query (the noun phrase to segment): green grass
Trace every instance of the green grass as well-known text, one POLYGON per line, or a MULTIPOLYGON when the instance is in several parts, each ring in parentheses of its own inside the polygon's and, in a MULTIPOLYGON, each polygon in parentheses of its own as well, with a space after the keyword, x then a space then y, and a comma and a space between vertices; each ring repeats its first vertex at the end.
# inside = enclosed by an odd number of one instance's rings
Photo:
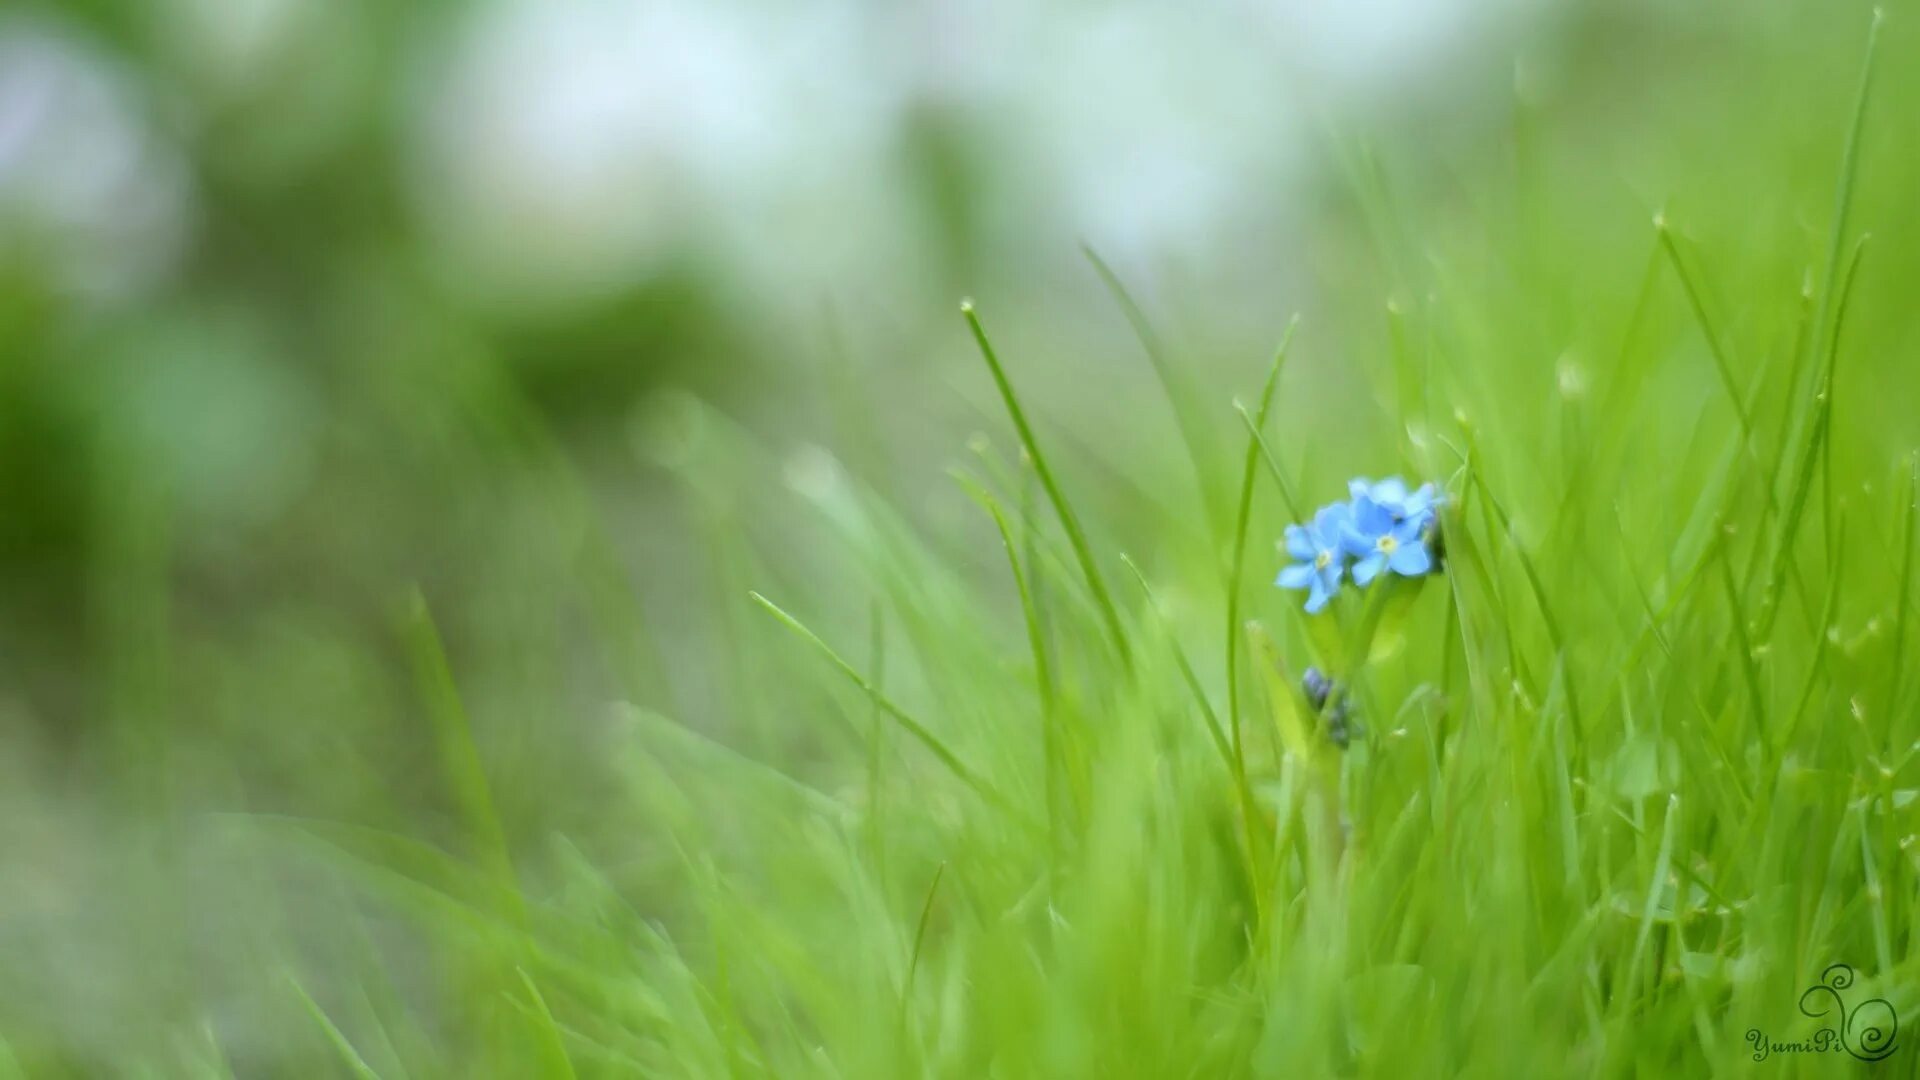
POLYGON ((1517 107, 1516 160, 1440 183, 1374 149, 1329 232, 1367 272, 1331 280, 1316 304, 1271 313, 1276 353, 1235 358, 1236 386, 1212 386, 1106 262, 1088 255, 1166 396, 1165 415, 1128 418, 1127 452, 1172 461, 1190 499, 1135 498, 1102 478, 1129 468, 1068 437, 1033 356, 968 303, 950 331, 985 361, 970 386, 1006 414, 949 487, 931 494, 874 487, 884 463, 786 452, 688 399, 651 435, 688 508, 682 581, 698 618, 633 603, 616 532, 518 401, 475 407, 506 471, 545 493, 527 578, 473 602, 426 582, 376 634, 265 629, 249 651, 172 639, 147 503, 110 503, 124 541, 97 554, 109 656, 111 824, 16 822, 17 837, 92 838, 59 851, 105 899, 3 925, 42 927, 64 950, 0 978, 0 1075, 1014 1077, 1832 1075, 1853 1065, 1832 1055, 1753 1062, 1748 1030, 1788 1043, 1818 1026, 1797 1005, 1832 963, 1854 968, 1848 1003, 1883 997, 1903 1021, 1886 1075, 1912 1075, 1920 1048, 1920 684, 1913 616, 1920 383, 1913 318, 1920 157, 1903 144, 1916 94, 1914 29, 1888 23, 1875 62, 1821 39, 1860 79, 1806 76, 1804 105, 1728 136, 1757 162, 1813 156, 1803 181, 1659 136, 1752 113, 1737 85, 1689 97, 1669 127, 1628 127, 1643 156, 1603 171, 1582 103, 1517 107), (1445 486, 1446 572, 1397 595, 1347 593, 1321 622, 1271 586, 1281 527, 1344 493, 1348 476, 1392 472, 1445 486), (190 754, 144 701, 315 711, 290 755, 313 769, 268 792, 190 754), (1335 749, 1297 686, 1309 663, 1350 680, 1363 734, 1335 749), (694 638, 690 671, 643 646, 694 638))

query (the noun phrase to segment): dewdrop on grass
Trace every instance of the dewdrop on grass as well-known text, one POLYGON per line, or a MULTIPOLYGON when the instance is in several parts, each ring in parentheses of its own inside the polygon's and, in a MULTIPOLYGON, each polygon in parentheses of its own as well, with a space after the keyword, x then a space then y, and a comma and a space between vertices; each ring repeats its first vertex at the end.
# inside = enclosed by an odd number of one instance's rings
POLYGON ((1570 355, 1563 355, 1559 361, 1556 369, 1558 390, 1562 398, 1568 400, 1576 400, 1584 396, 1588 388, 1588 377, 1584 368, 1570 355))
POLYGON ((795 448, 783 464, 783 478, 787 487, 798 495, 816 502, 824 502, 842 495, 847 486, 845 470, 831 452, 816 444, 808 443, 795 448))

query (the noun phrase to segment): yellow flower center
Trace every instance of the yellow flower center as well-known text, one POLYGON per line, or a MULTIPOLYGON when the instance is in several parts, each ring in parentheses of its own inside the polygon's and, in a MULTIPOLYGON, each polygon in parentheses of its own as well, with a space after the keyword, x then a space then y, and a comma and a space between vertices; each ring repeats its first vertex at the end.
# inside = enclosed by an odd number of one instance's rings
POLYGON ((1384 554, 1391 555, 1396 549, 1398 545, 1397 541, 1391 534, 1387 534, 1380 537, 1377 542, 1378 550, 1384 554))
POLYGON ((1321 550, 1315 558, 1315 568, 1324 570, 1332 562, 1332 552, 1325 550, 1321 550))

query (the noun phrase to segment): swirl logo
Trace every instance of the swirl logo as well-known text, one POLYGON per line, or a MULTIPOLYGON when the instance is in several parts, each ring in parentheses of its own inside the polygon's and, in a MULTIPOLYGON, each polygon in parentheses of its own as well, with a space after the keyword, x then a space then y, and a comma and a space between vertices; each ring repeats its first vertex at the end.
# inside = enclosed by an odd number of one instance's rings
POLYGON ((1831 1017, 1833 1037, 1841 1049, 1862 1061, 1877 1061, 1894 1053, 1898 1022, 1893 1007, 1885 998, 1871 998, 1850 1009, 1842 992, 1850 988, 1854 980, 1853 970, 1845 963, 1835 963, 1823 972, 1818 983, 1805 991, 1798 1000, 1802 1015, 1817 1019, 1831 1017))

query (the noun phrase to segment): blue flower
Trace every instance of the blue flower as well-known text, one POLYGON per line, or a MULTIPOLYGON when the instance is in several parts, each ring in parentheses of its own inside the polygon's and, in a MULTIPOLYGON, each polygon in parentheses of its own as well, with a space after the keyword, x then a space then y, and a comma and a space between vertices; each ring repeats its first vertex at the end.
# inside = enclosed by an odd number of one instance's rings
POLYGON ((1368 492, 1356 495, 1341 536, 1341 546, 1356 560, 1351 568, 1356 585, 1365 586, 1386 569, 1407 577, 1421 576, 1433 568, 1433 560, 1426 541, 1433 514, 1430 492, 1415 517, 1404 513, 1411 495, 1399 503, 1403 513, 1397 518, 1387 503, 1375 500, 1368 492))
POLYGON ((1321 509, 1309 526, 1289 525, 1285 533, 1285 546, 1289 555, 1299 561, 1282 569, 1274 582, 1278 587, 1310 590, 1304 609, 1309 613, 1317 613, 1323 609, 1337 590, 1345 568, 1341 539, 1351 527, 1351 512, 1346 504, 1334 504, 1321 509))
POLYGON ((1442 500, 1433 484, 1427 483, 1411 493, 1399 477, 1389 477, 1378 482, 1371 482, 1364 478, 1357 478, 1350 482, 1349 489, 1357 511, 1359 503, 1364 500, 1384 508, 1395 522, 1428 517, 1442 500))
MULTIPOLYGON (((1438 513, 1446 498, 1430 482, 1411 492, 1399 477, 1389 477, 1376 483, 1360 477, 1349 483, 1351 500, 1322 507, 1310 525, 1287 527, 1284 546, 1295 562, 1281 570, 1274 584, 1284 588, 1307 590, 1306 612, 1316 615, 1328 605, 1349 569, 1356 586, 1365 587, 1388 570, 1408 578, 1440 571, 1441 552, 1438 513)), ((1317 692, 1309 678, 1308 694, 1317 692)))

